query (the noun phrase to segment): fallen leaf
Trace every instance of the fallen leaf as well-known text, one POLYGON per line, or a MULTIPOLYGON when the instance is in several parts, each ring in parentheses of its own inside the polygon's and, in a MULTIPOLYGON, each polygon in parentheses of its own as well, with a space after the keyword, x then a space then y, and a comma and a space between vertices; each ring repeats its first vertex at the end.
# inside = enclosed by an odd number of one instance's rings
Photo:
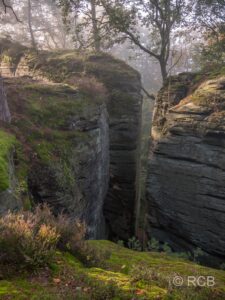
POLYGON ((136 295, 143 295, 144 294, 144 290, 136 290, 136 295))
POLYGON ((57 278, 53 278, 53 282, 57 284, 59 284, 61 281, 61 279, 57 278))

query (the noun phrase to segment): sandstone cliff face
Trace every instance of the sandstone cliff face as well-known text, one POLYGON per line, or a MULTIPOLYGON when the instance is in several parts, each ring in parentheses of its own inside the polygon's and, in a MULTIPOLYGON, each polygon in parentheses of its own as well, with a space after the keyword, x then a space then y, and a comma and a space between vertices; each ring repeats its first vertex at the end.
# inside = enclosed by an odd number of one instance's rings
POLYGON ((1 44, 1 64, 4 76, 18 78, 21 82, 22 89, 19 94, 23 97, 16 102, 20 82, 14 90, 13 84, 9 82, 8 94, 9 104, 12 114, 12 125, 13 131, 18 137, 28 147, 29 159, 32 163, 32 167, 28 172, 28 190, 32 195, 35 202, 48 202, 54 207, 56 212, 63 210, 86 221, 89 227, 89 237, 103 237, 105 233, 105 219, 107 224, 108 233, 113 237, 129 238, 133 233, 135 200, 136 194, 136 172, 139 131, 141 120, 141 87, 139 74, 124 63, 115 59, 108 55, 84 54, 83 56, 73 51, 64 51, 51 52, 41 51, 37 53, 19 45, 4 40, 1 44), (69 104, 64 104, 69 97, 69 104), (104 219, 103 216, 103 203, 104 205, 104 219))
POLYGON ((225 132, 225 77, 218 76, 210 80, 202 80, 202 83, 196 83, 198 75, 190 74, 183 74, 170 80, 159 93, 156 103, 152 131, 153 145, 150 153, 147 190, 149 221, 151 228, 151 234, 160 240, 167 241, 175 250, 185 250, 199 247, 207 253, 224 259, 225 239, 225 132))
POLYGON ((18 145, 24 156, 14 158, 17 162, 13 171, 13 159, 7 158, 7 171, 11 174, 8 179, 9 185, 3 193, 6 205, 1 206, 1 211, 8 209, 12 210, 18 208, 15 199, 15 190, 17 190, 17 199, 25 198, 23 205, 20 201, 19 209, 23 206, 28 209, 31 204, 27 203, 29 196, 32 203, 48 203, 56 214, 62 212, 68 214, 73 218, 78 218, 86 222, 88 230, 88 235, 91 239, 105 236, 105 228, 103 214, 103 206, 108 188, 109 176, 109 141, 108 114, 103 99, 90 99, 82 92, 61 84, 48 84, 24 78, 14 78, 6 80, 7 91, 12 117, 12 122, 8 128, 17 138, 15 145, 15 157, 19 151, 18 145), (16 188, 11 188, 16 180, 16 188))
POLYGON ((116 73, 115 78, 104 79, 107 77, 102 68, 100 79, 103 80, 109 92, 109 99, 107 106, 109 114, 110 158, 110 183, 104 207, 104 212, 108 226, 110 238, 118 238, 126 240, 133 236, 135 223, 135 204, 137 189, 136 183, 138 166, 141 119, 142 97, 140 92, 141 88, 141 82, 138 74, 130 72, 132 70, 119 69, 116 73))
MULTIPOLYGON (((91 121, 86 119, 82 119, 82 129, 76 126, 76 129, 69 129, 69 139, 73 139, 71 145, 61 145, 62 153, 60 153, 60 162, 55 161, 43 163, 43 160, 37 160, 33 165, 28 177, 29 188, 36 203, 47 203, 53 208, 55 213, 63 212, 84 221, 88 227, 88 234, 90 238, 99 238, 105 236, 105 223, 103 215, 103 206, 108 188, 109 176, 109 160, 108 115, 105 106, 101 106, 93 115, 91 121), (75 134, 77 131, 82 133, 82 137, 75 134)), ((62 143, 66 142, 66 137, 65 140, 61 140, 62 143)))

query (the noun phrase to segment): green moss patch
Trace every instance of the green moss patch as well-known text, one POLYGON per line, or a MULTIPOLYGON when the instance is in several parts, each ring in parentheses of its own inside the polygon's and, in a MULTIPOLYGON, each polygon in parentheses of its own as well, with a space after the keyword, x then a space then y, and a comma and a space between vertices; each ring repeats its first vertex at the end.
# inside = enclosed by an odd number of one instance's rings
POLYGON ((187 300, 193 299, 198 300, 214 299, 219 300, 224 299, 225 287, 224 288, 225 272, 203 267, 194 263, 161 253, 146 253, 133 251, 107 241, 88 241, 89 244, 95 253, 104 250, 110 253, 109 259, 102 257, 101 264, 106 266, 86 267, 75 257, 67 253, 58 252, 56 261, 51 266, 49 270, 41 271, 36 275, 28 275, 21 273, 21 275, 4 281, 0 281, 0 299, 7 299, 89 299, 93 300, 118 299, 136 299, 187 300), (204 276, 214 276, 216 285, 212 287, 188 287, 186 286, 178 287, 171 285, 171 279, 175 276, 204 276))
POLYGON ((205 106, 213 109, 217 111, 224 110, 225 108, 225 77, 218 77, 220 78, 208 80, 201 84, 189 97, 189 101, 191 101, 195 104, 199 105, 200 106, 205 106))
POLYGON ((15 144, 16 141, 14 137, 6 132, 0 131, 0 192, 1 192, 9 188, 10 184, 9 165, 9 160, 10 152, 15 144))

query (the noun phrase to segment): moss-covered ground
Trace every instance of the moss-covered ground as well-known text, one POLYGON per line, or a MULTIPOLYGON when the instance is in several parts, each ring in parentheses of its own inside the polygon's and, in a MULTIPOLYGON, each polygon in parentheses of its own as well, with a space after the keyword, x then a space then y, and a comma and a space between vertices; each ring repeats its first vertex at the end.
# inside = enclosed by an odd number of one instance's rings
POLYGON ((15 144, 16 140, 15 137, 1 130, 0 131, 0 192, 5 190, 9 188, 10 182, 9 183, 10 178, 9 171, 9 162, 10 152, 15 144))
POLYGON ((200 300, 206 300, 210 299, 221 300, 225 299, 225 272, 204 267, 191 262, 168 255, 164 253, 146 253, 133 251, 107 241, 88 241, 94 253, 101 253, 101 260, 94 266, 90 267, 86 267, 75 257, 67 253, 58 252, 55 263, 48 268, 39 271, 34 274, 23 273, 22 271, 14 277, 4 278, 3 270, 1 270, 0 291, 0 299, 35 299, 39 300, 46 299, 111 299, 175 299, 183 300, 187 299, 200 300), (211 287, 191 286, 187 287, 186 280, 187 276, 213 276, 215 279, 215 286, 211 287), (184 280, 184 285, 180 287, 176 287, 173 283, 174 276, 181 276, 184 280))

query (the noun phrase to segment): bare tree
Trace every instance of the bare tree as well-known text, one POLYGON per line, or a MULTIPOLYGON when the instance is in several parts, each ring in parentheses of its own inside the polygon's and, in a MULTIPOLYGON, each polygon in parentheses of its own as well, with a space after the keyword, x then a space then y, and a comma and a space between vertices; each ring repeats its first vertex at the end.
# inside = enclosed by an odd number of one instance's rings
POLYGON ((100 33, 100 29, 98 27, 98 23, 96 9, 96 0, 91 0, 90 5, 91 3, 91 16, 93 35, 94 47, 97 52, 101 51, 100 50, 100 44, 101 40, 100 33))
POLYGON ((32 11, 31 0, 28 0, 27 3, 27 12, 28 18, 27 16, 28 22, 28 26, 31 39, 31 44, 34 49, 36 49, 36 43, 33 30, 32 25, 32 11))
POLYGON ((170 55, 171 47, 171 35, 173 31, 182 19, 182 14, 185 7, 186 0, 166 0, 161 1, 157 0, 138 0, 134 1, 128 0, 117 0, 113 1, 105 0, 101 0, 110 20, 110 24, 119 32, 125 35, 127 39, 128 39, 151 57, 155 59, 159 62, 163 81, 167 80, 168 72, 167 66, 170 55), (142 40, 140 33, 137 31, 138 25, 147 28, 149 32, 149 40, 142 40))
POLYGON ((18 19, 17 15, 14 10, 12 5, 11 5, 5 0, 0 0, 1 3, 4 9, 4 11, 5 15, 8 11, 12 12, 17 21, 20 22, 19 17, 18 19))
MULTIPOLYGON (((8 106, 7 97, 5 91, 3 81, 3 79, 0 75, 0 121, 10 123, 11 121, 11 116, 10 111, 8 106)), ((1 4, 3 5, 5 15, 8 11, 12 12, 16 20, 19 21, 19 20, 13 8, 9 3, 4 0, 1 0, 1 4)))
POLYGON ((9 37, 27 46, 30 46, 37 49, 58 49, 73 48, 72 35, 67 32, 66 27, 62 20, 61 11, 52 0, 12 0, 13 8, 21 22, 18 23, 15 18, 12 17, 12 12, 7 8, 7 14, 3 14, 3 5, 2 8, 2 13, 0 18, 1 34, 3 36, 9 37))
POLYGON ((78 48, 89 48, 93 49, 98 52, 101 50, 108 48, 117 40, 117 36, 114 31, 110 26, 108 17, 104 8, 100 0, 55 0, 56 3, 61 7, 63 15, 63 19, 69 30, 73 35, 75 44, 79 44, 78 48))

